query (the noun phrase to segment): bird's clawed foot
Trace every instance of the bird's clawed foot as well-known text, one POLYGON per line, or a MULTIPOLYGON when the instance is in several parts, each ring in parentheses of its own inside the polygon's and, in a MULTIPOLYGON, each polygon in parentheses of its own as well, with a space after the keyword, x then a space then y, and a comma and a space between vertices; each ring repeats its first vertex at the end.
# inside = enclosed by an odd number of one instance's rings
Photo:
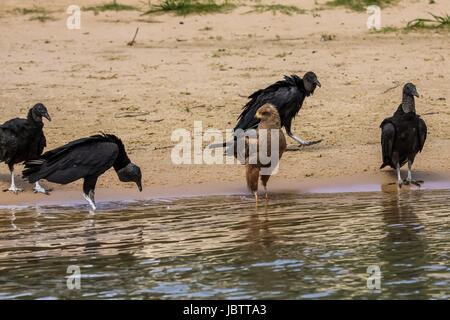
POLYGON ((304 141, 300 141, 296 139, 295 140, 299 143, 298 147, 292 148, 287 148, 286 151, 298 151, 302 149, 302 147, 314 145, 319 143, 323 141, 323 139, 313 141, 309 142, 304 141))
MULTIPOLYGON (((258 205, 258 196, 257 192, 254 192, 255 202, 256 208, 258 205)), ((265 190, 265 196, 266 204, 268 204, 269 200, 269 198, 267 190, 265 190)))
POLYGON ((42 187, 39 185, 38 185, 34 187, 33 188, 34 193, 42 193, 47 195, 51 194, 49 193, 54 189, 47 189, 47 190, 42 187))
POLYGON ((395 185, 393 184, 397 185, 401 190, 402 185, 403 187, 403 181, 401 180, 396 181, 398 182, 392 182, 387 184, 390 185, 395 185))
POLYGON ((404 182, 405 185, 413 184, 419 187, 421 187, 421 184, 425 182, 420 180, 416 180, 410 179, 412 180, 405 179, 404 182))
POLYGON ((299 143, 299 147, 306 146, 314 145, 315 144, 319 143, 323 141, 323 139, 313 141, 309 142, 303 140, 296 136, 291 134, 292 133, 288 133, 289 136, 293 139, 299 143))
POLYGON ((406 179, 402 181, 400 180, 396 182, 389 183, 388 185, 391 185, 396 184, 400 188, 404 185, 408 185, 412 184, 417 186, 420 187, 422 186, 420 185, 424 183, 424 181, 419 180, 415 180, 411 179, 411 180, 406 179))
POLYGON ((16 186, 12 186, 8 189, 4 189, 3 192, 6 192, 11 191, 15 194, 17 195, 18 193, 23 191, 23 189, 15 187, 16 186))
POLYGON ((323 141, 323 139, 319 139, 321 140, 317 140, 309 142, 300 143, 299 147, 304 146, 310 146, 316 144, 317 144, 323 141))

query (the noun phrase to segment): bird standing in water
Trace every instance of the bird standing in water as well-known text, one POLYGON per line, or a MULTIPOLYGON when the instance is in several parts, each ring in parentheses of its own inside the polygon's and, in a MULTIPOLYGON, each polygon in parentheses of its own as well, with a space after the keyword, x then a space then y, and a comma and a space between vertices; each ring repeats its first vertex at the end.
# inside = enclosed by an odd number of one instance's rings
POLYGON ((247 187, 254 194, 256 203, 258 203, 258 180, 260 176, 264 188, 266 200, 268 200, 267 183, 273 171, 278 165, 283 153, 286 149, 286 142, 284 134, 281 129, 281 120, 277 110, 273 105, 267 104, 257 110, 255 117, 260 120, 254 137, 247 136, 238 138, 237 143, 233 144, 233 152, 235 157, 240 157, 245 158, 247 187), (238 139, 245 139, 244 143, 240 144, 238 139), (278 152, 277 156, 271 153, 274 150, 278 152), (261 157, 263 155, 268 158, 263 161, 261 157), (259 150, 263 150, 261 155, 259 150))
POLYGON ((95 199, 95 188, 98 177, 113 166, 121 182, 134 182, 137 184, 139 191, 142 191, 142 176, 140 168, 131 162, 127 155, 125 148, 121 140, 114 135, 106 134, 101 135, 96 135, 76 140, 58 148, 45 153, 38 159, 25 162, 25 169, 23 172, 23 178, 31 182, 41 179, 45 179, 50 182, 61 184, 67 184, 82 178, 84 179, 83 188, 83 196, 91 206, 93 210, 96 210, 95 199))
POLYGON ((424 121, 420 116, 416 114, 415 103, 414 97, 420 97, 414 84, 408 82, 403 89, 403 93, 402 102, 393 116, 385 119, 380 126, 382 130, 381 136, 382 156, 383 162, 380 169, 389 166, 397 171, 397 185, 401 188, 403 183, 407 185, 411 183, 419 186, 424 181, 419 181, 412 179, 412 175, 411 171, 412 165, 417 154, 422 151, 427 135, 427 127, 424 121), (407 162, 408 164, 408 174, 405 181, 401 179, 400 168, 407 162))
MULTIPOLYGON (((0 161, 4 162, 8 165, 11 175, 11 186, 4 191, 10 191, 16 194, 23 190, 16 187, 14 176, 14 165, 28 160, 37 159, 42 153, 46 145, 46 139, 43 132, 43 117, 50 121, 52 120, 46 108, 41 102, 32 107, 29 111, 26 119, 19 118, 11 119, 0 126, 0 161)), ((40 186, 37 179, 33 190, 36 192, 48 194, 48 191, 40 186)))

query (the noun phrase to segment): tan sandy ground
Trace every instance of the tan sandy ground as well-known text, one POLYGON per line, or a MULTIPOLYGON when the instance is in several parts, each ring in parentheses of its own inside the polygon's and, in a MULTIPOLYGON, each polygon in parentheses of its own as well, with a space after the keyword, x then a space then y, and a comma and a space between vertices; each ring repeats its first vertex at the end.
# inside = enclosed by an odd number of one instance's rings
MULTIPOLYGON (((293 132, 305 140, 325 139, 320 144, 284 154, 278 174, 270 181, 275 185, 313 181, 334 177, 365 176, 393 180, 389 170, 379 171, 381 160, 379 123, 394 112, 401 100, 401 87, 406 81, 415 83, 421 96, 416 102, 416 108, 428 125, 429 135, 423 151, 416 159, 414 169, 426 173, 450 174, 450 113, 448 109, 450 57, 449 32, 369 33, 365 25, 368 15, 339 8, 314 11, 314 0, 282 2, 293 3, 309 11, 305 14, 284 15, 267 12, 244 14, 252 8, 243 5, 231 13, 181 17, 170 14, 143 16, 138 12, 82 12, 82 30, 68 30, 65 25, 67 16, 65 8, 76 1, 24 1, 2 0, 0 7, 0 99, 2 110, 0 122, 19 116, 23 118, 34 103, 42 101, 48 108, 53 122, 44 121, 49 150, 72 140, 102 131, 116 134, 123 139, 131 159, 143 169, 144 186, 151 190, 178 187, 189 191, 192 184, 219 185, 223 181, 245 187, 244 168, 239 165, 175 165, 171 163, 172 131, 180 127, 192 131, 194 120, 203 120, 203 129, 212 128, 223 130, 233 127, 248 95, 280 79, 285 74, 303 74, 311 69, 317 74, 322 85, 312 97, 307 98, 299 115, 293 122, 293 132), (24 15, 12 12, 14 8, 30 8, 35 6, 52 10, 53 21, 41 22, 28 20, 34 15, 24 15), (135 47, 127 46, 138 26, 140 28, 135 47), (332 41, 321 41, 322 34, 335 35, 332 41), (131 112, 140 116, 123 117, 131 112)), ((446 0, 430 6, 427 1, 403 0, 399 5, 382 10, 382 25, 404 26, 409 19, 427 16, 428 11, 440 14, 450 11, 446 0)), ((99 179, 99 188, 136 188, 131 184, 120 183, 115 173, 111 170, 99 179)), ((0 189, 6 188, 10 184, 7 165, 1 164, 0 189)), ((23 195, 2 194, 1 203, 13 203, 23 195)), ((81 181, 64 187, 52 186, 60 190, 81 190, 81 181)), ((89 0, 76 2, 82 7, 102 2, 89 0)), ((119 2, 143 6, 141 1, 123 0, 119 2)), ((20 180, 18 184, 30 193, 31 186, 20 180)), ((288 138, 289 145, 295 146, 294 141, 288 138)))

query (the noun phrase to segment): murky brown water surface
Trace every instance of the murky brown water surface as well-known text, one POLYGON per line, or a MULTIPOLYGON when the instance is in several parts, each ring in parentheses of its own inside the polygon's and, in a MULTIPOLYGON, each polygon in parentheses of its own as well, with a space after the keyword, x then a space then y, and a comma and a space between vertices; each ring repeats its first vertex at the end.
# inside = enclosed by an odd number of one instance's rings
MULTIPOLYGON (((450 227, 449 190, 402 190, 402 193, 390 192, 351 193, 343 194, 273 195, 270 204, 255 207, 250 197, 229 196, 180 199, 162 199, 143 202, 99 202, 99 210, 94 214, 87 212, 87 206, 0 207, 0 299, 7 299, 112 299, 304 299, 311 298, 334 299, 379 299, 383 298, 406 299, 450 299, 450 227), (380 289, 367 289, 368 266, 379 267, 381 274, 380 289), (80 289, 67 289, 68 266, 80 269, 80 289)), ((71 277, 68 283, 77 284, 71 277)))

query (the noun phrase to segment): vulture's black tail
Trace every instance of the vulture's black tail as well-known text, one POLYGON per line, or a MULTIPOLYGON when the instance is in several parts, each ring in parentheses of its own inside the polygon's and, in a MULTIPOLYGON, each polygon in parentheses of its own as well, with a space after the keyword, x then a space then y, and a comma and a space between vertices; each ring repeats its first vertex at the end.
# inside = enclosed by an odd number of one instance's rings
POLYGON ((39 178, 41 168, 45 161, 46 160, 39 159, 35 160, 31 160, 27 161, 24 163, 25 167, 25 171, 24 169, 22 173, 22 178, 29 181, 30 183, 34 183, 40 179, 40 176, 39 178))

